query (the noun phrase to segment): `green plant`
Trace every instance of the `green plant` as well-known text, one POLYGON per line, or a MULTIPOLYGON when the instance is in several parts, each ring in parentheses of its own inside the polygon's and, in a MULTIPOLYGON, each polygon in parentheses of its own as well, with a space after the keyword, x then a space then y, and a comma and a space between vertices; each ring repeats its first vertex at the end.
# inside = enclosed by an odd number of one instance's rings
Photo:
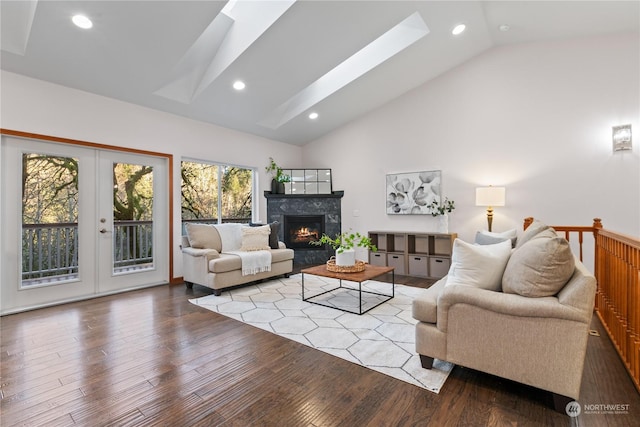
POLYGON ((361 234, 358 232, 345 232, 336 234, 335 238, 332 238, 326 234, 323 234, 319 240, 310 242, 310 244, 318 246, 326 244, 330 245, 338 253, 342 253, 346 250, 354 249, 356 247, 361 247, 377 252, 377 247, 372 242, 370 238, 361 234))
POLYGON ((291 177, 283 172, 282 168, 278 166, 272 157, 270 157, 268 166, 265 167, 265 171, 271 174, 273 178, 278 182, 284 183, 291 181, 291 177))
POLYGON ((437 216, 444 215, 447 213, 451 213, 455 208, 455 202, 445 197, 444 201, 443 201, 442 205, 436 200, 432 202, 429 206, 430 212, 432 216, 437 216))

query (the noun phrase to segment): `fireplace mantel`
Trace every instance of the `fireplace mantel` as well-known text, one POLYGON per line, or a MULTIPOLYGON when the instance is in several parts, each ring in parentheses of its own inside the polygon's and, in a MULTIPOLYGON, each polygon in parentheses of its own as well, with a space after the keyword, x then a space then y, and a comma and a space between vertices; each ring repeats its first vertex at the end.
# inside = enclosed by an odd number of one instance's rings
POLYGON ((323 194, 284 194, 272 193, 269 191, 264 191, 264 195, 266 199, 275 198, 293 199, 296 198, 342 198, 344 195, 344 191, 333 191, 330 195, 329 193, 323 194))

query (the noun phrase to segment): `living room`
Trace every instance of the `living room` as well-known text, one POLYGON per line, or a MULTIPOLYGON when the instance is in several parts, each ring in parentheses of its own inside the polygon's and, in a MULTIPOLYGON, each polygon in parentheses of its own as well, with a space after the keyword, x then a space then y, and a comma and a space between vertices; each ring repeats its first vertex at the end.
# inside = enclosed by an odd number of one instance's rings
MULTIPOLYGON (((195 159, 254 168, 258 184, 254 221, 266 220, 266 201, 262 195, 270 186, 270 177, 265 170, 271 156, 284 168, 331 168, 334 190, 343 190, 342 228, 360 231, 385 230, 437 231, 437 219, 428 215, 388 215, 386 211, 385 177, 389 174, 441 170, 443 195, 457 203, 449 219, 449 230, 464 240, 472 241, 477 230, 486 229, 486 208, 475 205, 475 188, 490 185, 506 187, 505 206, 495 208, 493 231, 522 230, 522 219, 532 215, 551 224, 590 225, 594 217, 602 218, 605 228, 631 236, 640 236, 640 144, 634 142, 632 150, 612 151, 612 126, 631 124, 632 131, 640 129, 640 45, 637 14, 635 30, 492 46, 401 95, 304 144, 289 143, 165 112, 31 77, 3 69, 0 128, 30 135, 72 140, 113 147, 167 154, 172 157, 172 189, 171 282, 178 283, 183 274, 181 256, 180 159, 195 159)), ((312 128, 316 123, 308 121, 302 126, 312 128)), ((321 113, 319 121, 331 112, 321 113)))
MULTIPOLYGON (((114 146, 165 153, 173 156, 173 200, 180 201, 179 158, 189 158, 252 167, 258 172, 259 194, 269 188, 270 177, 264 170, 271 156, 284 168, 332 168, 334 190, 344 190, 343 228, 365 231, 377 228, 435 230, 436 219, 422 216, 387 216, 385 204, 385 176, 390 173, 441 170, 443 194, 456 202, 457 210, 450 216, 450 229, 467 239, 485 225, 485 209, 475 206, 475 187, 491 185, 506 187, 506 205, 495 210, 495 229, 499 231, 521 226, 522 218, 531 215, 559 224, 572 223, 590 224, 593 217, 601 217, 606 227, 632 236, 639 235, 640 182, 637 150, 612 152, 611 126, 630 124, 634 130, 638 122, 638 40, 636 32, 494 47, 381 107, 316 140, 302 146, 283 143, 157 111, 3 71, 3 100, 2 128, 114 146)), ((180 208, 177 202, 173 205, 174 242, 180 242, 180 208)), ((181 276, 177 244, 173 249, 175 278, 181 276)), ((266 202, 261 198, 256 219, 266 218, 266 202)))

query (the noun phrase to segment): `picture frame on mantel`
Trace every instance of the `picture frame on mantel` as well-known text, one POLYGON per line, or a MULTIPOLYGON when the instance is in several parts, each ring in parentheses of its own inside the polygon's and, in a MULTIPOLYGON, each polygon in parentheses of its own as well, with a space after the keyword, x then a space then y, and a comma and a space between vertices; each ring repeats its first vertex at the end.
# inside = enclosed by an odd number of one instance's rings
POLYGON ((431 214, 429 206, 433 201, 441 202, 441 170, 425 171, 405 173, 386 174, 386 213, 390 215, 424 215, 431 214))

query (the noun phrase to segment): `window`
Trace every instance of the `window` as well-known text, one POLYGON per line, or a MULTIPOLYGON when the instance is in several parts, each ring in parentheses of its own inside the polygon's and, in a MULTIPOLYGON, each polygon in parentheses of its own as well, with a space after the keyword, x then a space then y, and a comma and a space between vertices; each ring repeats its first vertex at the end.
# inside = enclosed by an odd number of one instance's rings
POLYGON ((182 221, 213 223, 234 222, 248 223, 252 219, 253 201, 254 170, 231 165, 209 163, 194 161, 182 161, 181 166, 182 221))
POLYGON ((26 287, 47 282, 51 283, 76 278, 78 274, 78 235, 77 231, 78 211, 78 159, 35 153, 23 153, 22 161, 22 286, 26 287))

